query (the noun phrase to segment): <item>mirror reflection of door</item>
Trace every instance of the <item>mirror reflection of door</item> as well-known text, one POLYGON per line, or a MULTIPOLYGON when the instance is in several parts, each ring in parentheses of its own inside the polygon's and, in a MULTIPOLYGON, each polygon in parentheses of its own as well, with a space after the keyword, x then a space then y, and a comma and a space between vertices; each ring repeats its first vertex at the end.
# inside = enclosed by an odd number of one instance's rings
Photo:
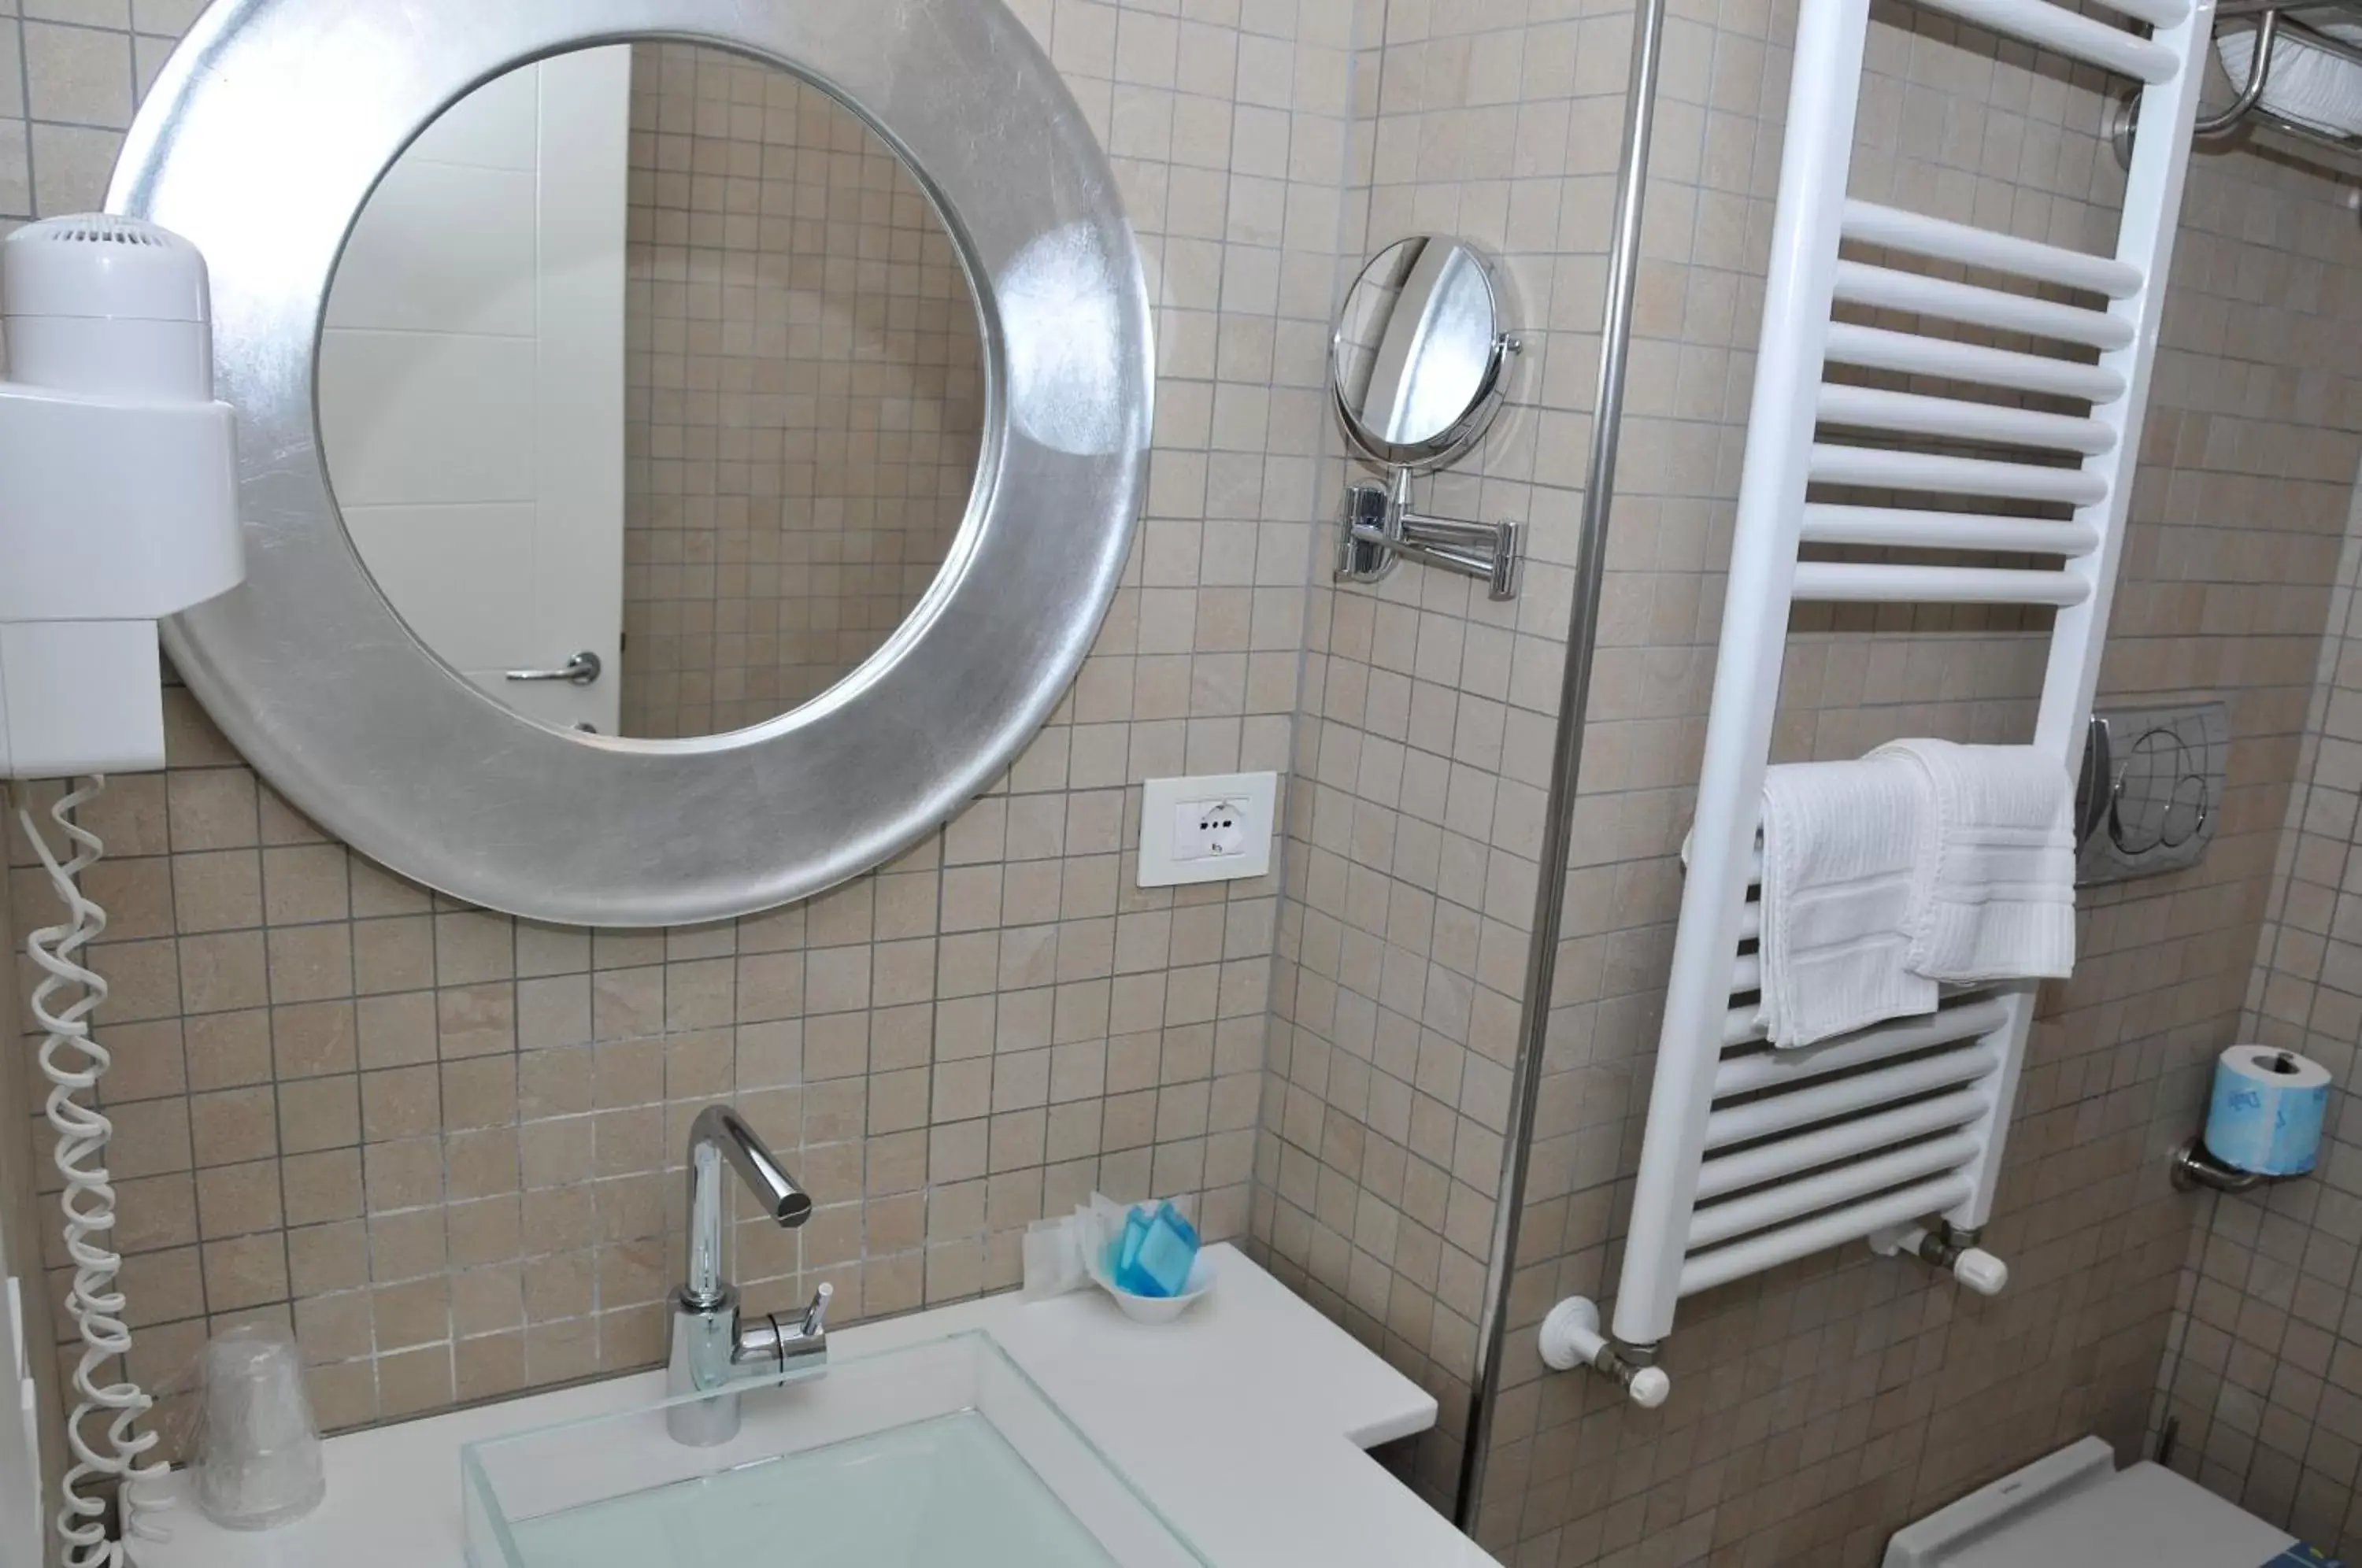
POLYGON ((418 636, 458 673, 531 716, 559 725, 619 730, 620 681, 509 680, 509 672, 554 670, 589 651, 612 673, 622 655, 627 173, 632 50, 621 46, 553 58, 491 82, 438 118, 388 172, 349 237, 326 314, 319 376, 323 438, 346 524, 366 565, 418 636))
POLYGON ((351 237, 332 288, 318 377, 322 440, 333 489, 361 560, 415 635, 460 676, 536 720, 648 739, 724 734, 786 713, 835 684, 885 643, 933 583, 967 513, 979 454, 984 378, 976 304, 956 251, 920 184, 863 121, 818 88, 770 65, 701 46, 637 43, 556 57, 491 82, 447 112, 391 169, 351 237), (583 653, 598 662, 595 680, 555 679, 583 653))

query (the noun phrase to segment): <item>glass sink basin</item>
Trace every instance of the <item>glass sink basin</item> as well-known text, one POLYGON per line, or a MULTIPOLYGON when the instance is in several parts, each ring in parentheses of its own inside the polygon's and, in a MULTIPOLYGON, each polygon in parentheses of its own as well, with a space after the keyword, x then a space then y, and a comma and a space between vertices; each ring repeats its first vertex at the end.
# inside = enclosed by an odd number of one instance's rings
POLYGON ((972 1332, 864 1357, 840 1357, 822 1374, 740 1386, 743 1430, 731 1443, 698 1450, 671 1441, 662 1404, 468 1445, 461 1457, 470 1568, 1207 1568, 1201 1558, 987 1334, 972 1332))

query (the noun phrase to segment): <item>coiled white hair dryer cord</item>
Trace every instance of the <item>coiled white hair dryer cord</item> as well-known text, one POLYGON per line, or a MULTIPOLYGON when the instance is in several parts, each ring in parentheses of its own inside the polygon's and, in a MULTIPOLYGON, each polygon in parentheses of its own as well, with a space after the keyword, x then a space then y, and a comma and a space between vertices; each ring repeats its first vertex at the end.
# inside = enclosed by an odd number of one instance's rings
POLYGON ((30 1010, 46 1036, 39 1054, 39 1066, 51 1086, 45 1112, 58 1137, 54 1161, 64 1181, 65 1244, 74 1271, 67 1309, 84 1345, 74 1376, 75 1405, 65 1426, 73 1463, 63 1478, 58 1528, 68 1568, 122 1568, 125 1547, 106 1535, 104 1500, 84 1491, 93 1481, 116 1480, 124 1537, 156 1540, 163 1534, 143 1519, 157 1505, 140 1496, 139 1484, 163 1474, 166 1466, 139 1461, 159 1441, 157 1433, 134 1430, 154 1401, 132 1381, 98 1382, 102 1371, 126 1355, 133 1342, 117 1279, 123 1260, 110 1244, 116 1222, 115 1192, 104 1158, 113 1128, 105 1115, 73 1098, 94 1088, 111 1066, 109 1055, 92 1034, 87 1018, 107 997, 107 982, 78 956, 106 927, 106 911, 82 890, 79 878, 104 855, 101 838, 72 819, 73 812, 105 791, 103 776, 77 781, 49 812, 75 852, 61 864, 29 811, 19 807, 18 819, 69 919, 29 934, 28 957, 45 973, 30 997, 30 1010), (100 1443, 91 1441, 84 1422, 105 1414, 100 1443))

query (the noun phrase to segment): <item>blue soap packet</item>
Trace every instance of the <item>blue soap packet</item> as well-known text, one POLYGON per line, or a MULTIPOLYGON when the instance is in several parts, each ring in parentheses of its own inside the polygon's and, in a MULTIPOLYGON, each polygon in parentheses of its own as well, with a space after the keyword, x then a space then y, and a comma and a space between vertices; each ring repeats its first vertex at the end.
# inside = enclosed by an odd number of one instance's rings
POLYGON ((1183 1294, 1200 1247, 1199 1237, 1191 1222, 1168 1200, 1153 1207, 1135 1207, 1127 1216, 1124 1231, 1115 1242, 1111 1275, 1118 1287, 1137 1296, 1167 1298, 1183 1294))
POLYGON ((1110 1273, 1120 1283, 1137 1270, 1139 1254, 1148 1234, 1147 1218, 1140 1209, 1128 1210, 1126 1224, 1116 1243, 1116 1253, 1110 1273))

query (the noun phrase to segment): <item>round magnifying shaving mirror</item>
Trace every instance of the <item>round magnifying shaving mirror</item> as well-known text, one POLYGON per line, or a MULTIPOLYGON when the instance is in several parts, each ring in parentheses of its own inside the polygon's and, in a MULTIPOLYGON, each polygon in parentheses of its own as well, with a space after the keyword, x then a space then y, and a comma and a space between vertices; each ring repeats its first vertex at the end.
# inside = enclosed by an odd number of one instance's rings
POLYGON ((1452 463, 1481 441, 1501 403, 1509 364, 1519 345, 1507 327, 1503 289, 1496 267, 1470 244, 1441 237, 1414 237, 1393 244, 1370 259, 1349 293, 1332 341, 1331 381, 1341 424, 1357 447, 1373 460, 1390 468, 1423 472, 1452 463))
POLYGON ((694 923, 790 902, 878 865, 944 823, 1004 770, 1064 694, 1109 605, 1141 514, 1151 420, 1149 315, 1140 259, 1104 155, 1040 47, 998 0, 884 0, 858 6, 746 6, 738 0, 431 0, 359 8, 330 0, 220 0, 193 28, 140 111, 109 204, 178 230, 205 250, 214 284, 219 394, 238 410, 249 581, 164 628, 175 665, 231 740, 299 809, 392 869, 468 901, 536 919, 606 927, 694 923))
POLYGON ((1513 522, 1481 523, 1425 515, 1412 504, 1411 479, 1460 460, 1483 439, 1503 404, 1518 340, 1507 326, 1506 289, 1498 270, 1473 245, 1445 237, 1424 235, 1388 245, 1367 263, 1348 294, 1332 337, 1330 383, 1340 423, 1360 453, 1387 470, 1386 481, 1349 486, 1339 538, 1336 574, 1340 580, 1371 584, 1385 580, 1405 558, 1483 580, 1491 599, 1510 600, 1518 592, 1523 551, 1521 525, 1513 522))

